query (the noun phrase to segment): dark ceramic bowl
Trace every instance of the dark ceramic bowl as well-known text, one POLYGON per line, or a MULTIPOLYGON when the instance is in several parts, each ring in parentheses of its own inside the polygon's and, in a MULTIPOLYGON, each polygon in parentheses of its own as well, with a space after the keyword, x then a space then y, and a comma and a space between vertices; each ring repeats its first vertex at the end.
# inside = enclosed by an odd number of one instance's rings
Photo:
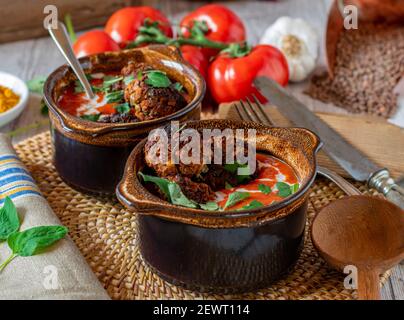
POLYGON ((117 188, 117 196, 121 203, 138 214, 138 221, 141 253, 143 258, 156 273, 169 282, 199 291, 230 293, 249 291, 265 287, 289 271, 299 257, 304 241, 308 193, 309 189, 315 178, 316 168, 315 155, 321 144, 317 136, 309 130, 300 128, 273 128, 250 122, 241 122, 226 120, 207 120, 187 122, 187 127, 201 129, 206 128, 257 129, 256 139, 257 151, 270 154, 286 162, 294 169, 300 180, 301 186, 297 192, 283 201, 267 206, 251 210, 238 211, 210 212, 173 205, 150 193, 142 184, 137 175, 145 166, 143 148, 146 140, 140 142, 128 158, 123 178, 117 188))
POLYGON ((146 136, 153 129, 172 121, 196 120, 200 118, 201 102, 205 93, 205 83, 201 75, 192 67, 182 59, 176 48, 157 45, 142 48, 108 53, 99 54, 80 59, 81 64, 86 72, 99 72, 115 70, 119 70, 129 61, 143 62, 152 67, 166 72, 170 78, 181 83, 188 92, 190 100, 187 106, 172 114, 158 119, 134 123, 120 123, 116 124, 92 122, 74 116, 59 108, 57 102, 65 86, 76 79, 71 69, 66 64, 60 67, 50 74, 45 84, 44 91, 44 97, 50 111, 52 141, 54 148, 54 164, 61 178, 72 187, 81 191, 89 193, 113 194, 116 186, 122 176, 126 160, 135 145, 146 136))

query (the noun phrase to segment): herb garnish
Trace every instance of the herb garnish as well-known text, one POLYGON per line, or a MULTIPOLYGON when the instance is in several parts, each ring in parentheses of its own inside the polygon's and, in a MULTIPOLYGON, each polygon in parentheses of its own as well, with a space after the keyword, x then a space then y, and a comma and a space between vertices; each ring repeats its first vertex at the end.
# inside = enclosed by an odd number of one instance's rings
POLYGON ((270 191, 272 191, 270 187, 264 184, 259 184, 258 187, 259 190, 266 195, 270 193, 272 192, 270 191))
POLYGON ((131 109, 129 104, 127 103, 123 103, 121 104, 115 105, 114 108, 117 112, 121 114, 125 114, 129 112, 130 110, 131 109))
POLYGON ((82 115, 79 117, 85 120, 96 122, 98 121, 101 115, 99 112, 98 114, 94 114, 82 115))
POLYGON ((171 81, 170 80, 164 72, 157 70, 152 70, 146 72, 147 77, 145 81, 146 84, 156 88, 166 88, 170 86, 171 85, 171 81))
POLYGON ((283 182, 278 182, 277 184, 276 182, 276 187, 278 190, 278 196, 284 198, 289 196, 297 191, 299 187, 299 185, 298 183, 291 185, 288 184, 283 182))
POLYGON ((107 93, 106 96, 107 103, 118 103, 122 101, 124 97, 124 93, 123 90, 118 90, 120 91, 115 91, 107 93))
POLYGON ((181 83, 177 82, 173 84, 174 89, 175 89, 179 92, 181 92, 183 89, 183 85, 181 83))
POLYGON ((214 201, 210 201, 204 204, 199 204, 200 208, 207 211, 216 211, 220 209, 219 205, 215 202, 214 201))
POLYGON ((240 210, 248 210, 258 208, 264 206, 260 201, 253 199, 255 200, 252 200, 248 205, 241 207, 243 208, 237 209, 240 210))
POLYGON ((123 81, 125 85, 129 85, 128 84, 135 79, 133 75, 129 75, 129 76, 124 77, 123 81))
POLYGON ((144 173, 138 172, 145 182, 152 182, 156 184, 166 197, 170 203, 187 207, 194 208, 198 207, 197 203, 187 198, 183 193, 179 185, 176 183, 163 178, 148 175, 142 174, 144 173))
POLYGON ((233 206, 245 199, 249 198, 250 197, 250 193, 246 192, 242 192, 236 191, 229 195, 228 199, 223 209, 225 209, 233 206))
POLYGON ((12 252, 10 256, 2 263, 0 265, 0 272, 15 258, 18 256, 25 257, 32 256, 40 253, 45 249, 64 237, 69 230, 63 226, 38 226, 19 232, 20 223, 17 211, 12 201, 9 197, 6 197, 3 207, 0 210, 0 240, 7 240, 7 243, 12 252))
POLYGON ((236 162, 235 163, 225 164, 223 166, 225 170, 235 175, 236 175, 237 180, 238 184, 246 183, 247 182, 251 180, 251 175, 240 175, 238 174, 238 170, 239 168, 243 168, 247 169, 248 168, 248 164, 240 164, 236 162))

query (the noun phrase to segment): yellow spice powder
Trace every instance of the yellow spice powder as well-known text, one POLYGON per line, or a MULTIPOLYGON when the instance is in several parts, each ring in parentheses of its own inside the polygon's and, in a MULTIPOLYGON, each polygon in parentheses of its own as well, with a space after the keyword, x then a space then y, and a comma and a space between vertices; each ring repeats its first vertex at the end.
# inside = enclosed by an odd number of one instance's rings
POLYGON ((20 97, 9 88, 0 85, 0 113, 2 113, 10 109, 19 103, 20 97))

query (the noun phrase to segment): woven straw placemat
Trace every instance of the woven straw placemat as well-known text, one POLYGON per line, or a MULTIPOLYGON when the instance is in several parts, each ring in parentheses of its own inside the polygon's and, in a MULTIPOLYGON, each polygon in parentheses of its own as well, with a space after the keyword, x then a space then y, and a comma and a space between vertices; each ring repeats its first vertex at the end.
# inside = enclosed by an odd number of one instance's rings
MULTIPOLYGON (((345 195, 332 183, 323 179, 317 179, 310 192, 305 247, 293 271, 286 277, 276 282, 269 288, 258 292, 235 295, 213 295, 194 292, 169 284, 151 272, 142 260, 138 247, 136 215, 125 210, 115 198, 96 197, 83 194, 74 190, 65 184, 58 175, 52 163, 52 152, 49 132, 37 135, 18 144, 16 150, 21 159, 25 164, 62 223, 68 227, 70 235, 111 297, 115 299, 355 299, 356 291, 344 289, 343 284, 344 275, 329 268, 317 254, 312 245, 308 232, 310 224, 315 214, 326 204, 345 195)), ((376 194, 369 191, 362 185, 356 184, 362 192, 376 194)), ((383 282, 389 274, 385 274, 382 278, 383 282)))

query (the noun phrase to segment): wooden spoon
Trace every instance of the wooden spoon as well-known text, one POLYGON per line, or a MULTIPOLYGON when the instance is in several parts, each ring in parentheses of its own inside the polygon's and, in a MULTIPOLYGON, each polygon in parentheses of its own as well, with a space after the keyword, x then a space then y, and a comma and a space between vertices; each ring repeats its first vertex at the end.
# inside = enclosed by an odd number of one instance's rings
POLYGON ((362 300, 375 300, 380 298, 379 275, 396 265, 404 258, 404 211, 390 202, 381 198, 362 195, 353 195, 334 201, 322 209, 314 219, 311 232, 312 242, 322 257, 332 266, 340 270, 349 264, 357 267, 358 298, 362 300))

